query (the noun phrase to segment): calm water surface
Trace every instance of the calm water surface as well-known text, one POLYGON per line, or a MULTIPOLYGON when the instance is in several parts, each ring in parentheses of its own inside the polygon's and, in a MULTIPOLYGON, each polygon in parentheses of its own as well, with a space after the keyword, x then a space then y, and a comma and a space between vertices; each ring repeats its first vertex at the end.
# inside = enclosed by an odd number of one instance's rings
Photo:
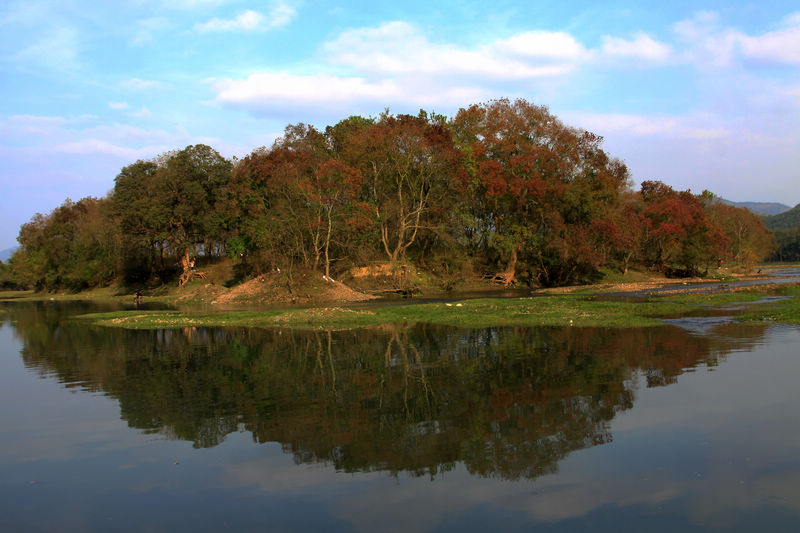
POLYGON ((492 328, 472 330, 427 326, 390 326, 349 332, 212 329, 130 331, 82 326, 69 320, 69 315, 89 311, 86 305, 52 303, 4 304, 0 317, 0 531, 532 531, 798 531, 800 517, 800 329, 777 325, 741 326, 721 317, 672 319, 660 327, 625 330, 594 328, 492 328))

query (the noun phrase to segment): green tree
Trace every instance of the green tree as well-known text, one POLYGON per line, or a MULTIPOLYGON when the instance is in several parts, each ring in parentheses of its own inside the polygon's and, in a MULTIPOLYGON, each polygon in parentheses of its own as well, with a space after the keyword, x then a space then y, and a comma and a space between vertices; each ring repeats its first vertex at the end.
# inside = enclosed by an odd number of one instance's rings
POLYGON ((47 215, 38 214, 20 228, 18 239, 20 247, 12 259, 12 273, 15 280, 22 285, 40 290, 55 290, 61 288, 76 290, 108 283, 115 277, 119 244, 116 231, 111 220, 107 215, 106 201, 88 197, 75 202, 68 199, 47 215))

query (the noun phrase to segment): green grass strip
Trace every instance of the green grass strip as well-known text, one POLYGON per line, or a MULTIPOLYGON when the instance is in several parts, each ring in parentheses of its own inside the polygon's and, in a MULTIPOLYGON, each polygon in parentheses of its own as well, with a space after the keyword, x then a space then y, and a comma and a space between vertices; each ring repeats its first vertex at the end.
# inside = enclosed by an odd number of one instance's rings
POLYGON ((427 303, 356 308, 340 307, 237 312, 147 311, 125 311, 84 315, 80 319, 99 325, 138 329, 154 329, 208 326, 280 327, 304 329, 325 328, 344 329, 399 322, 418 322, 474 328, 494 326, 516 326, 523 327, 547 325, 559 326, 570 325, 576 326, 637 327, 661 325, 659 316, 680 314, 703 307, 738 302, 753 302, 763 297, 756 292, 742 293, 673 295, 644 302, 618 301, 588 298, 584 295, 558 295, 527 298, 497 298, 473 299, 444 303, 427 303))

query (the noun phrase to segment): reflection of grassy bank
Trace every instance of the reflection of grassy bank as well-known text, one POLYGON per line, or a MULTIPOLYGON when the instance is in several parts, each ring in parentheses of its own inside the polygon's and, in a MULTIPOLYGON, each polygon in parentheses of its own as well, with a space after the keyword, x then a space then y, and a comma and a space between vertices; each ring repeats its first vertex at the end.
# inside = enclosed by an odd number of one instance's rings
MULTIPOLYGON (((556 295, 528 298, 473 299, 458 302, 399 305, 356 309, 336 307, 248 312, 127 311, 87 315, 82 318, 97 324, 136 329, 173 328, 192 326, 233 326, 311 328, 348 328, 399 322, 417 322, 468 327, 557 325, 625 327, 660 325, 658 316, 679 314, 707 306, 729 304, 735 302, 754 302, 764 295, 756 291, 740 293, 672 295, 666 298, 642 302, 595 300, 583 295, 556 295)), ((796 299, 794 305, 786 308, 785 317, 800 317, 796 299)), ((768 305, 771 310, 776 304, 757 304, 759 310, 768 305)))

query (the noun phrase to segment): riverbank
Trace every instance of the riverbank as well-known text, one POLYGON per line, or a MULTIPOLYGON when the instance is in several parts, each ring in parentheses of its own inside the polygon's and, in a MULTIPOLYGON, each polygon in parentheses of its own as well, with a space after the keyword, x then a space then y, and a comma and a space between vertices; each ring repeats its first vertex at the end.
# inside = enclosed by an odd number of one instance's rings
MULTIPOLYGON (((277 307, 343 305, 391 297, 410 296, 417 298, 462 298, 465 294, 490 296, 502 291, 502 287, 480 278, 454 280, 441 278, 419 269, 387 264, 358 269, 342 281, 325 278, 316 272, 271 272, 240 282, 233 281, 230 263, 223 263, 203 268, 206 279, 193 281, 181 286, 170 284, 146 287, 113 286, 73 292, 0 291, 0 301, 98 301, 128 304, 132 302, 137 291, 141 292, 143 301, 178 307, 211 306, 221 308, 231 308, 255 305, 277 307)), ((760 275, 727 268, 715 271, 706 278, 667 278, 652 272, 631 270, 624 274, 613 271, 604 272, 601 280, 592 284, 550 288, 510 289, 509 293, 518 292, 526 295, 588 293, 643 293, 656 288, 674 287, 677 292, 687 291, 703 283, 765 279, 765 274, 776 267, 764 266, 760 275)))
POLYGON ((95 325, 136 329, 169 329, 189 327, 219 327, 230 326, 305 329, 346 329, 393 323, 426 323, 464 327, 508 326, 513 327, 551 326, 598 327, 642 327, 660 325, 659 317, 681 315, 702 309, 746 303, 749 310, 742 318, 751 322, 776 321, 800 324, 800 286, 780 287, 781 300, 765 298, 776 294, 775 289, 728 292, 675 294, 640 301, 611 299, 600 294, 571 294, 543 295, 524 298, 489 298, 427 303, 394 304, 366 307, 318 307, 303 309, 278 309, 262 311, 206 312, 192 312, 176 310, 134 310, 84 315, 77 318, 95 325))
MULTIPOLYGON (((467 298, 442 291, 433 295, 440 301, 419 303, 398 299, 369 303, 376 296, 349 287, 337 281, 309 279, 295 285, 294 294, 305 294, 302 307, 280 300, 281 305, 262 297, 265 291, 274 290, 279 276, 263 276, 229 289, 210 283, 181 288, 163 288, 146 293, 145 302, 177 307, 169 310, 150 310, 136 309, 83 316, 81 320, 97 325, 135 329, 174 328, 209 326, 280 327, 305 329, 326 328, 343 329, 398 322, 418 322, 465 327, 566 325, 575 326, 640 327, 661 324, 658 317, 683 314, 705 307, 743 303, 751 304, 753 312, 746 320, 800 322, 800 310, 797 305, 798 288, 771 284, 765 276, 733 276, 721 270, 716 279, 703 278, 678 280, 648 276, 640 272, 631 273, 628 280, 617 278, 614 282, 516 292, 502 297, 487 297, 493 288, 484 283, 467 298), (784 301, 755 303, 777 293, 787 297, 784 301), (747 280, 764 282, 759 288, 736 284, 747 280), (242 305, 241 293, 249 296, 242 305)), ((1 300, 54 300, 58 301, 85 300, 131 305, 133 296, 120 289, 106 288, 73 294, 4 293, 1 300)))

